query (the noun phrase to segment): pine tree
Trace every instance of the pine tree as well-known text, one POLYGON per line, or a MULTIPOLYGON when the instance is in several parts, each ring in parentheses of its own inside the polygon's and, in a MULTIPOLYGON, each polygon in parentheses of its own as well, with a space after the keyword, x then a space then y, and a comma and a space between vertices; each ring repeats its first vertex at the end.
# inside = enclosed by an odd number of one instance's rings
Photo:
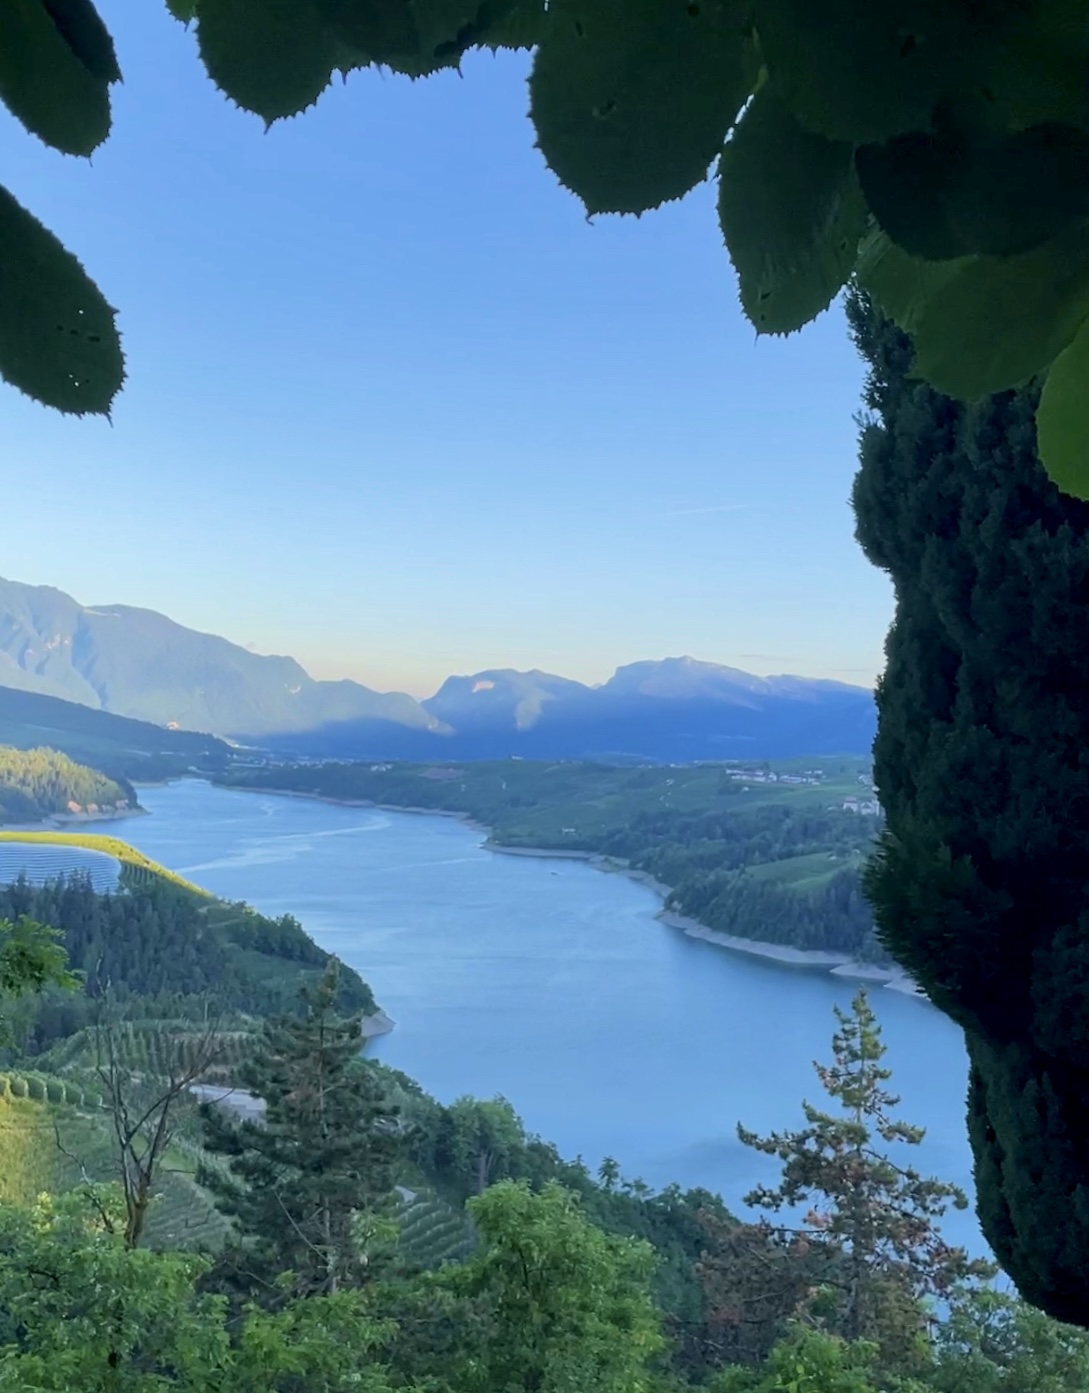
POLYGON ((875 775, 888 824, 866 881, 881 941, 965 1031, 970 1062, 969 1115, 979 1217, 990 1246, 1025 1298, 1062 1320, 1089 1326, 1089 584, 1089 505, 1061 494, 1048 479, 1036 453, 1033 386, 964 407, 914 379, 911 342, 861 296, 847 302, 854 339, 869 367, 860 466, 854 492, 858 537, 867 555, 895 583, 896 611, 879 690, 875 775))
POLYGON ((199 1177, 234 1221, 241 1241, 228 1256, 238 1282, 253 1286, 290 1270, 294 1277, 286 1290, 296 1295, 331 1294, 343 1286, 361 1284, 375 1274, 374 1236, 384 1233, 383 1218, 390 1204, 400 1128, 398 1116, 372 1066, 361 1058, 361 1021, 336 1016, 337 965, 334 959, 317 988, 303 992, 304 1013, 266 1022, 256 1051, 240 1071, 239 1084, 265 1101, 263 1119, 232 1120, 213 1104, 202 1108, 206 1148, 227 1163, 223 1169, 208 1165, 199 1177))
POLYGON ((859 990, 849 1013, 836 1008, 838 1027, 833 1036, 833 1063, 814 1065, 823 1089, 839 1110, 826 1111, 804 1102, 805 1128, 761 1137, 738 1125, 740 1141, 783 1162, 779 1185, 758 1187, 746 1197, 746 1203, 775 1213, 803 1209, 802 1222, 770 1225, 776 1237, 794 1237, 826 1259, 821 1288, 806 1302, 810 1312, 847 1340, 877 1340, 889 1360, 910 1361, 915 1343, 925 1328, 924 1297, 947 1295, 966 1278, 985 1275, 993 1269, 944 1242, 937 1225, 950 1205, 964 1209, 968 1200, 956 1186, 928 1177, 889 1156, 889 1150, 921 1144, 925 1132, 894 1115, 900 1100, 885 1087, 892 1073, 881 1062, 885 1052, 880 1029, 864 990, 859 990))

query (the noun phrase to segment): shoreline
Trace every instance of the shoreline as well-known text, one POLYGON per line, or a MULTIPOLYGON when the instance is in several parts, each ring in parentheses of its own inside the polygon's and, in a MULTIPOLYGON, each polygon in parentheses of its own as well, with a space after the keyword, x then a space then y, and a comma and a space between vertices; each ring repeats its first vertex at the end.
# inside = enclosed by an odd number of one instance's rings
POLYGON ((138 806, 121 811, 101 812, 95 814, 83 813, 55 813, 40 821, 33 823, 0 824, 0 831, 9 832, 36 832, 62 830, 67 827, 93 825, 99 823, 110 823, 148 815, 147 809, 138 806))
POLYGON ((585 851, 501 845, 490 840, 491 829, 464 813, 448 810, 390 805, 362 799, 340 799, 316 793, 230 785, 240 791, 307 799, 335 805, 453 819, 487 835, 482 848, 495 854, 586 863, 599 871, 624 877, 645 886, 662 899, 662 906, 655 917, 659 922, 686 935, 732 951, 772 962, 784 968, 823 972, 900 992, 930 1005, 928 997, 902 969, 861 962, 845 952, 800 949, 764 940, 750 939, 715 931, 694 918, 666 909, 665 903, 672 889, 645 872, 602 854, 585 851))

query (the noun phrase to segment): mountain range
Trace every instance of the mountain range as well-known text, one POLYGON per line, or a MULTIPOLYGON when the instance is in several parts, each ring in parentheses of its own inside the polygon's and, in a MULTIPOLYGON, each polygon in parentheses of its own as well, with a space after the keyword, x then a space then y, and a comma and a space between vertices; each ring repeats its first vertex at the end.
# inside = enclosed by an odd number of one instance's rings
POLYGON ((676 762, 737 757, 780 758, 809 753, 867 753, 873 738, 876 716, 872 691, 835 682, 790 676, 758 677, 736 669, 683 657, 623 665, 606 683, 595 687, 544 672, 501 669, 448 678, 434 695, 421 702, 405 693, 379 693, 355 681, 318 681, 291 657, 260 655, 218 636, 197 632, 153 611, 122 605, 84 606, 60 590, 0 579, 0 686, 174 729, 203 732, 272 750, 315 756, 375 759, 466 760, 520 755, 529 758, 616 758, 676 762))

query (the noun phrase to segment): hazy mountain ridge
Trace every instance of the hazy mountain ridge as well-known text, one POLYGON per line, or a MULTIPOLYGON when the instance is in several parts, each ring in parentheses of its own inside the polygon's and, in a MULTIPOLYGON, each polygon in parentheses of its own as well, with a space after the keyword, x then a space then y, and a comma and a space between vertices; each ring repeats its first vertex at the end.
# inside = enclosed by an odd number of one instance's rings
POLYGON ((121 716, 220 735, 257 737, 303 731, 332 722, 373 721, 430 729, 438 724, 411 696, 399 693, 378 693, 354 681, 315 681, 293 657, 259 655, 222 637, 191 630, 154 611, 122 605, 84 606, 59 590, 0 580, 0 684, 77 702, 121 716))
POLYGON ((538 670, 495 669, 450 677, 423 703, 404 693, 378 693, 354 681, 318 681, 291 657, 260 655, 219 636, 199 633, 153 611, 122 605, 85 607, 59 590, 0 580, 0 686, 58 698, 133 719, 203 731, 293 753, 368 759, 484 759, 513 755, 548 759, 604 757, 673 761, 868 752, 877 720, 870 691, 834 682, 789 676, 763 677, 686 657, 637 662, 620 667, 608 681, 596 687, 538 670))

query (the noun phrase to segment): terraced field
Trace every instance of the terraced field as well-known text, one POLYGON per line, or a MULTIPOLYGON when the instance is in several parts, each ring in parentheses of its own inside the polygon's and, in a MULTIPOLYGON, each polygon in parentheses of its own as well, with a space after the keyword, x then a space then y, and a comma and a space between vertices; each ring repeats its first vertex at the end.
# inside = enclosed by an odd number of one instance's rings
MULTIPOLYGON (((5 1078, 5 1090, 0 1096, 0 1203, 30 1206, 42 1191, 64 1192, 89 1181, 106 1182, 117 1178, 111 1139, 102 1105, 91 1095, 88 1103, 75 1104, 54 1100, 72 1087, 61 1080, 18 1076, 5 1078), (13 1087, 21 1092, 24 1085, 46 1097, 13 1096, 13 1087)), ((183 1141, 171 1149, 160 1177, 159 1192, 148 1215, 147 1238, 152 1247, 188 1249, 219 1246, 228 1226, 194 1179, 198 1156, 183 1141)))

